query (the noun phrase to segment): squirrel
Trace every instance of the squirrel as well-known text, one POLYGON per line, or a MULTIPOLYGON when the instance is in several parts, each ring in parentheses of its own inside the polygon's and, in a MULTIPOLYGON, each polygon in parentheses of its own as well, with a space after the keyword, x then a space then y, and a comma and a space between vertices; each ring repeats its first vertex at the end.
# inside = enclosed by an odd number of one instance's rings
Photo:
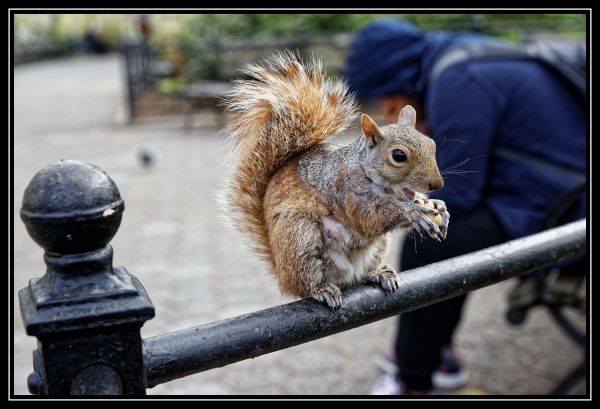
POLYGON ((269 264, 283 294, 303 298, 312 297, 335 310, 342 306, 341 288, 364 282, 376 282, 388 293, 395 292, 399 285, 397 273, 383 261, 391 231, 397 228, 412 229, 441 241, 446 235, 450 216, 443 201, 427 199, 426 193, 443 187, 444 182, 437 165, 435 141, 415 129, 416 111, 409 104, 401 110, 397 123, 380 127, 367 114, 360 117, 364 135, 350 145, 338 146, 326 141, 347 128, 358 115, 358 104, 343 81, 324 78, 321 60, 305 62, 292 52, 278 53, 261 64, 248 64, 241 71, 250 78, 238 80, 223 102, 233 116, 225 129, 233 143, 232 157, 235 161, 225 198, 230 205, 230 217, 236 227, 250 238, 254 248, 269 264))

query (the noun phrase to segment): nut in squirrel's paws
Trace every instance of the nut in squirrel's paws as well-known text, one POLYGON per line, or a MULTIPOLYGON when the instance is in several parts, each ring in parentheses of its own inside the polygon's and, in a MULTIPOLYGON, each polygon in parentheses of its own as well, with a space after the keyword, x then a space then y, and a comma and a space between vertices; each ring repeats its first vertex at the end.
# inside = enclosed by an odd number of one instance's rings
MULTIPOLYGON (((439 227, 442 223, 442 217, 441 213, 437 212, 425 213, 424 214, 428 217, 439 227)), ((419 199, 415 199, 414 202, 422 206, 424 206, 430 208, 434 210, 438 210, 432 200, 419 199)))
POLYGON ((447 210, 445 204, 442 200, 432 199, 424 199, 418 198, 412 201, 420 206, 431 209, 431 212, 426 209, 420 213, 423 217, 418 221, 418 226, 415 226, 420 233, 425 232, 430 236, 439 240, 440 241, 446 238, 450 215, 447 210))

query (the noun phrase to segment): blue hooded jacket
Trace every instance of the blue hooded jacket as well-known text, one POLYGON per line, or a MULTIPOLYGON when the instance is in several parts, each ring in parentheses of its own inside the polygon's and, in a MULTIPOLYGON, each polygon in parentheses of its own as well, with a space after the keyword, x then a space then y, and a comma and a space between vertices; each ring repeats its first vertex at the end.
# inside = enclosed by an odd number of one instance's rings
MULTIPOLYGON (((499 41, 482 35, 467 34, 424 33, 409 23, 388 19, 372 23, 356 36, 348 57, 347 72, 350 89, 363 99, 377 98, 390 95, 405 95, 417 100, 423 107, 431 135, 437 143, 438 164, 446 183, 445 187, 431 196, 444 200, 453 218, 458 219, 485 204, 494 214, 512 239, 540 231, 550 208, 561 196, 586 179, 586 110, 578 95, 544 65, 532 60, 469 60, 450 66, 429 84, 428 79, 434 64, 445 51, 466 41, 499 41)), ((584 196, 563 222, 572 221, 586 216, 586 201, 584 196)))

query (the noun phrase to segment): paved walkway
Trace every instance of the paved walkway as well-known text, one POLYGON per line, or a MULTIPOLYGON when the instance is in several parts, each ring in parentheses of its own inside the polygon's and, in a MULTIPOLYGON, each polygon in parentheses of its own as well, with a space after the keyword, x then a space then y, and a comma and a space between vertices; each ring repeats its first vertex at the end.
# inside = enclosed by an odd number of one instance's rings
MULTIPOLYGON (((27 394, 26 379, 32 368, 31 353, 36 347, 35 339, 25 335, 18 308, 17 291, 44 272, 42 252, 28 236, 18 216, 23 192, 31 177, 41 168, 60 159, 80 159, 100 166, 115 180, 126 202, 126 209, 121 228, 112 243, 115 253, 115 264, 124 265, 141 280, 155 305, 157 316, 142 328, 143 338, 258 310, 289 301, 280 296, 272 280, 250 254, 236 244, 236 237, 220 220, 215 198, 220 189, 224 150, 223 138, 213 129, 181 130, 181 120, 127 127, 115 124, 114 118, 122 100, 121 65, 115 56, 65 59, 15 67, 14 204, 14 390, 16 394, 27 394), (151 152, 156 159, 153 168, 143 168, 137 158, 141 149, 151 152)), ((390 347, 396 324, 395 319, 387 319, 313 342, 174 381, 149 390, 148 394, 365 394, 379 373, 375 365, 376 358, 390 347)), ((508 327, 503 318, 506 294, 513 283, 506 282, 475 292, 467 302, 464 319, 457 335, 457 344, 472 375, 468 393, 517 394, 543 394, 581 358, 581 353, 557 328, 544 311, 535 311, 522 328, 508 327)))

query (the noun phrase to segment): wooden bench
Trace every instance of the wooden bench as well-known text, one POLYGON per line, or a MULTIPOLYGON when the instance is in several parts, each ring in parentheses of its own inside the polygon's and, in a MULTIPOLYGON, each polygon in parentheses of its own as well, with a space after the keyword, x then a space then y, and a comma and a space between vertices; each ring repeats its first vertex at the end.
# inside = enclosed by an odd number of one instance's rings
POLYGON ((222 100, 234 85, 230 82, 220 81, 210 81, 206 80, 189 84, 181 91, 176 96, 186 102, 186 108, 184 114, 184 128, 189 129, 193 126, 194 114, 196 110, 204 108, 211 108, 217 110, 218 116, 219 126, 224 126, 224 108, 222 104, 222 100))

